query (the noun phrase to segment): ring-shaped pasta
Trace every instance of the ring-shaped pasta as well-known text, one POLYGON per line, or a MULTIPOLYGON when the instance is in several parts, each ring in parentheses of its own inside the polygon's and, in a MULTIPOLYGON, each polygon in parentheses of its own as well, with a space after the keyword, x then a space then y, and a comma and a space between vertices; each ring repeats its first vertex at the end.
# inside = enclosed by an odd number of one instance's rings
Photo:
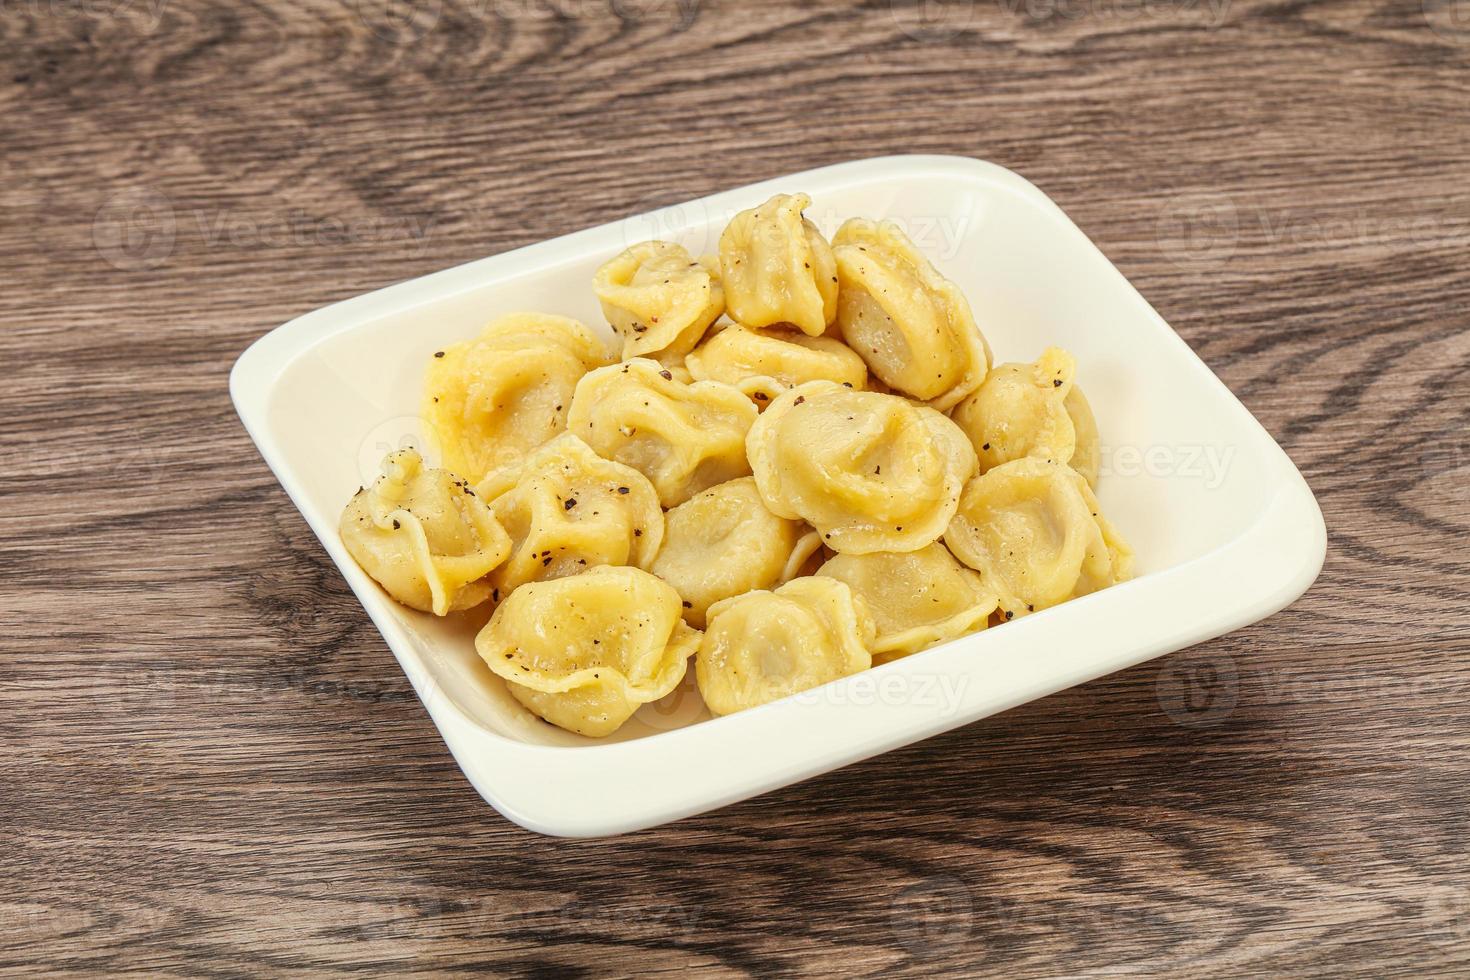
POLYGON ((1064 406, 1072 423, 1075 436, 1075 447, 1069 465, 1082 476, 1091 488, 1096 488, 1099 475, 1101 454, 1099 430, 1091 407, 1080 386, 1073 384, 1064 400, 1064 406))
POLYGON ((655 489, 638 470, 601 457, 572 433, 566 431, 537 450, 517 465, 502 467, 479 485, 478 491, 509 535, 513 545, 509 558, 489 576, 493 599, 498 601, 523 584, 576 574, 599 565, 632 565, 646 570, 661 546, 666 526, 655 489))
POLYGON ((836 321, 846 343, 863 358, 872 374, 892 389, 945 412, 976 389, 984 379, 991 359, 988 346, 976 325, 967 300, 957 286, 937 272, 895 223, 851 219, 843 224, 832 240, 840 284, 836 321))
POLYGON ((979 574, 959 563, 942 545, 936 543, 910 553, 877 552, 864 555, 837 555, 822 565, 817 574, 845 582, 866 604, 876 624, 876 636, 870 646, 875 663, 887 662, 984 628, 991 613, 998 607, 998 597, 985 588, 979 574))
POLYGON ((991 370, 980 387, 951 411, 951 418, 966 432, 977 452, 981 473, 1017 458, 1032 457, 1055 463, 1070 463, 1076 451, 1077 431, 1066 401, 1074 389, 1075 362, 1071 355, 1058 347, 1048 347, 1034 363, 1005 363, 991 370))
POLYGON ((635 359, 588 373, 577 385, 568 415, 568 428, 604 457, 635 468, 650 479, 664 507, 675 507, 700 491, 749 473, 743 440, 758 412, 752 402, 733 387, 716 382, 681 383, 670 370, 651 360, 635 359))
POLYGON ((665 540, 649 570, 673 586, 683 599, 685 620, 699 629, 704 627, 707 608, 717 601, 754 590, 771 588, 790 577, 816 546, 816 536, 801 522, 777 517, 766 508, 751 477, 742 477, 705 490, 669 511, 665 516, 665 540))
POLYGON ((702 638, 695 664, 697 685, 707 706, 715 715, 726 715, 795 694, 868 668, 872 663, 867 647, 874 634, 874 624, 864 605, 845 584, 831 578, 807 577, 793 580, 773 591, 753 591, 713 604, 708 611, 709 627, 702 638))
POLYGON ((821 336, 837 315, 838 277, 831 247, 814 224, 801 214, 812 203, 806 194, 776 195, 760 206, 738 213, 729 223, 720 238, 719 255, 728 312, 734 321, 756 328, 788 323, 809 336, 821 336))
POLYGON ((631 247, 598 268, 592 284, 608 322, 623 339, 621 356, 624 361, 636 357, 680 358, 689 352, 724 311, 725 302, 716 259, 696 261, 681 245, 660 241, 648 241, 631 247))
POLYGON ((618 729, 641 705, 669 695, 685 676, 688 658, 699 645, 700 634, 686 625, 680 615, 680 600, 674 589, 650 574, 635 568, 603 566, 570 577, 526 584, 503 601, 475 639, 476 651, 492 671, 506 681, 511 694, 532 712, 554 725, 588 736, 602 737, 618 729))
POLYGON ((510 464, 565 429, 565 418, 576 384, 587 371, 614 361, 602 342, 581 323, 565 317, 536 313, 515 313, 493 322, 476 339, 447 346, 429 361, 422 407, 427 433, 444 466, 477 482, 499 466, 510 464))
POLYGON ((867 383, 867 369, 861 358, 838 339, 824 336, 810 337, 798 331, 775 329, 756 331, 739 324, 730 324, 708 338, 684 360, 692 377, 701 380, 713 380, 732 385, 750 397, 762 408, 788 389, 812 380, 829 380, 862 390, 867 383))
POLYGON ((383 463, 383 475, 369 488, 360 489, 340 515, 339 533, 353 559, 396 600, 405 605, 441 616, 478 605, 491 597, 491 587, 482 580, 505 561, 511 551, 511 539, 481 498, 462 480, 446 470, 426 468, 418 453, 410 449, 388 454, 383 463))
POLYGON ((783 393, 751 426, 746 448, 758 488, 769 509, 778 516, 805 520, 821 532, 824 545, 840 553, 862 554, 879 551, 915 551, 940 537, 954 514, 964 482, 975 472, 975 454, 963 432, 941 413, 896 396, 850 389, 834 382, 813 381, 783 393))
POLYGON ((1086 482, 1068 467, 1027 456, 996 467, 968 482, 943 540, 957 558, 980 573, 985 588, 999 595, 1001 616, 1006 619, 1051 607, 1075 595, 1085 569, 1096 578, 1106 577, 1109 552, 1087 496, 1086 482))

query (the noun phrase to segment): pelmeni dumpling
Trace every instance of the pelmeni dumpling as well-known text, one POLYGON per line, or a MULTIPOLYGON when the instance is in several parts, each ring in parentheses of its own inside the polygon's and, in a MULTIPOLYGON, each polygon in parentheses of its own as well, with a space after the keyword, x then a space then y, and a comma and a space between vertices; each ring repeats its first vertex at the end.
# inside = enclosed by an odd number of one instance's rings
POLYGON ((514 313, 493 322, 477 339, 451 345, 436 353, 429 363, 423 406, 428 433, 446 467, 476 482, 497 467, 513 462, 565 429, 565 418, 576 383, 590 369, 613 362, 604 344, 587 327, 569 318, 537 313, 514 313))
POLYGON ((594 277, 594 290, 609 322, 623 339, 622 359, 658 355, 674 359, 683 357, 697 344, 707 328, 724 312, 725 301, 716 260, 696 261, 681 245, 651 240, 631 247, 599 268, 594 277))
POLYGON ((843 581, 865 602, 875 621, 877 633, 869 648, 879 664, 984 628, 998 603, 996 595, 985 588, 979 574, 960 564, 942 545, 935 543, 911 553, 880 552, 863 555, 837 555, 824 564, 816 574, 843 581))
POLYGON ((708 611, 709 626, 700 644, 696 665, 696 683, 706 704, 715 715, 725 715, 797 693, 871 667, 872 660, 867 648, 874 635, 874 624, 861 599, 857 599, 846 584, 826 577, 798 578, 773 591, 753 591, 713 604, 708 611))
POLYGON ((751 472, 745 456, 745 435, 758 413, 751 401, 734 388, 715 382, 682 383, 666 368, 648 359, 636 359, 588 373, 577 386, 568 415, 568 427, 599 454, 637 469, 650 479, 664 507, 675 507, 698 492, 751 472))
POLYGON ((1091 487, 1096 488, 1099 475, 1101 454, 1099 430, 1092 410, 1080 387, 1073 384, 1064 399, 1064 406, 1073 425, 1075 436, 1075 447, 1069 465, 1082 476, 1091 487))
POLYGON ((895 223, 852 219, 844 223, 832 240, 840 282, 837 322, 847 343, 865 360, 871 372, 891 388, 944 412, 981 385, 989 365, 989 350, 974 321, 967 300, 957 286, 938 273, 895 223))
POLYGON ((1095 501, 1084 479, 1067 466, 1026 456, 996 467, 967 483, 956 514, 945 534, 945 543, 962 562, 980 572, 985 588, 999 594, 1001 615, 1007 619, 1046 608, 1128 577, 1131 554, 1110 524, 1105 535, 1095 501))
POLYGON ((1108 558, 1105 569, 1101 562, 1086 562, 1075 595, 1084 595, 1131 578, 1133 573, 1134 551, 1124 540, 1117 528, 1102 514, 1099 500, 1086 480, 1079 472, 1078 479, 1080 492, 1100 530, 1108 558))
POLYGON ((756 328, 789 323, 810 337, 822 335, 837 315, 838 279, 832 249, 815 225, 801 215, 811 202, 807 194, 777 195, 758 207, 738 213, 725 228, 719 243, 720 263, 729 314, 737 322, 756 328))
POLYGON ((505 680, 512 695, 533 713, 559 727, 593 737, 607 736, 621 726, 643 704, 660 699, 674 690, 686 673, 687 661, 699 644, 700 634, 682 621, 679 597, 671 586, 636 568, 602 566, 577 575, 524 585, 503 601, 476 638, 476 650, 493 672, 505 680))
POLYGON ((840 553, 862 554, 879 551, 914 551, 937 540, 953 516, 965 481, 976 471, 975 454, 963 432, 941 413, 896 396, 854 390, 829 381, 813 381, 785 392, 753 424, 745 445, 756 482, 769 509, 778 516, 807 521, 822 533, 824 545, 840 553))
POLYGON ((778 329, 756 331, 739 324, 731 324, 708 338, 686 358, 685 363, 693 377, 700 380, 713 380, 732 385, 751 397, 762 408, 785 390, 811 380, 828 380, 861 389, 867 382, 867 369, 861 358, 837 339, 828 337, 810 337, 797 331, 778 329))
POLYGON ((1050 347, 1033 363, 1006 363, 991 369, 983 384, 951 412, 952 419, 966 432, 976 450, 982 473, 1003 463, 1029 456, 1057 463, 1070 463, 1076 451, 1077 431, 1067 401, 1074 389, 1075 360, 1061 348, 1050 347))
POLYGON ((594 565, 629 565, 647 569, 664 538, 665 523, 656 492, 645 476, 633 468, 601 458, 571 432, 561 434, 516 465, 503 467, 480 484, 479 491, 514 542, 509 559, 491 574, 492 598, 500 600, 524 583, 574 575, 594 565))
POLYGON ((714 602, 756 589, 767 589, 791 578, 819 545, 817 534, 800 522, 777 517, 766 508, 752 478, 744 477, 707 489, 667 512, 665 542, 649 570, 673 586, 684 600, 684 618, 695 627, 703 628, 707 609, 714 602))
POLYGON ((511 541, 505 530, 467 483, 446 470, 425 468, 418 453, 408 448, 385 457, 382 475, 370 488, 360 489, 345 508, 338 525, 342 540, 352 558, 396 600, 411 607, 441 616, 480 604, 490 597, 491 587, 482 580, 511 554, 511 541))

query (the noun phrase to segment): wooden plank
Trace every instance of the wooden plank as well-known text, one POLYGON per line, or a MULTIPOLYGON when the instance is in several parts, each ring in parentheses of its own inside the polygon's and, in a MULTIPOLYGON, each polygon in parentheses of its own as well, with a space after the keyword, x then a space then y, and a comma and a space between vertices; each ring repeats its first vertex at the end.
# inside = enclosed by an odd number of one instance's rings
POLYGON ((0 970, 201 974, 431 969, 502 974, 1218 974, 1444 974, 1470 972, 1469 626, 1465 541, 1470 529, 1470 7, 1465 0, 1006 0, 951 3, 682 0, 414 0, 406 23, 375 1, 228 4, 213 0, 18 0, 0 5, 0 419, 5 678, 0 685, 0 836, 8 885, 0 899, 0 970), (616 840, 559 843, 521 831, 488 811, 458 772, 388 651, 250 445, 227 400, 227 368, 251 339, 295 314, 384 284, 734 184, 868 154, 958 152, 1012 166, 1054 195, 1290 451, 1319 495, 1332 539, 1324 576, 1300 603, 1262 625, 881 758, 702 818, 616 840))

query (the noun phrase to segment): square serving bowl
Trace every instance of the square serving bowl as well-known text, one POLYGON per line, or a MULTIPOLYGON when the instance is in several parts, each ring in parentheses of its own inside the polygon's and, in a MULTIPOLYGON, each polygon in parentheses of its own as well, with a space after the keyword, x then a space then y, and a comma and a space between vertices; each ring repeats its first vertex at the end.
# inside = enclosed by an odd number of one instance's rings
POLYGON ((377 625, 471 783, 490 804, 516 824, 549 835, 592 836, 631 831, 719 807, 895 748, 1261 620, 1294 600, 1313 582, 1325 557, 1325 527, 1312 493, 1283 450, 1063 212, 1035 186, 1001 167, 962 157, 896 156, 840 164, 755 184, 473 262, 311 312, 270 332, 241 355, 230 376, 234 404, 262 454, 377 625), (1033 359, 1052 343, 1072 352, 1103 437, 1100 501, 1138 553, 1136 579, 784 700, 722 718, 710 718, 691 682, 640 713, 609 740, 584 739, 541 722, 520 707, 474 653, 472 637, 487 615, 476 610, 441 619, 396 605, 349 557, 336 532, 338 516, 357 486, 371 482, 386 451, 419 442, 418 404, 424 367, 433 351, 474 334, 503 312, 534 310, 570 315, 610 335, 589 286, 595 268, 623 248, 652 237, 681 242, 695 254, 712 254, 727 219, 781 191, 812 195, 809 215, 829 236, 848 215, 897 220, 942 272, 962 286, 999 362, 1033 359))

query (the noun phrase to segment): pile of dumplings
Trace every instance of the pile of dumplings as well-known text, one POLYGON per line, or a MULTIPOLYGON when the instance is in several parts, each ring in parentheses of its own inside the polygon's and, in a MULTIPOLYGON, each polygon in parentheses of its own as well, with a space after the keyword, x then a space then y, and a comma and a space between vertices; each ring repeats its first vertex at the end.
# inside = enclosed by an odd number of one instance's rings
POLYGON ((476 651, 522 705, 547 722, 587 736, 608 736, 644 705, 672 693, 693 659, 698 691, 716 716, 753 707, 1101 589, 1129 577, 1132 555, 1097 503, 1098 431, 1067 352, 1048 347, 1035 362, 994 365, 966 299, 894 224, 849 219, 828 242, 805 214, 807 195, 779 195, 734 217, 719 240, 719 257, 694 257, 679 245, 655 240, 633 246, 598 269, 592 287, 622 349, 613 353, 585 324, 548 313, 516 313, 494 321, 478 337, 436 352, 428 365, 422 414, 441 467, 429 467, 414 449, 388 455, 380 479, 351 498, 340 521, 342 539, 355 560, 398 602, 439 616, 480 606, 494 610, 476 638, 476 651))

